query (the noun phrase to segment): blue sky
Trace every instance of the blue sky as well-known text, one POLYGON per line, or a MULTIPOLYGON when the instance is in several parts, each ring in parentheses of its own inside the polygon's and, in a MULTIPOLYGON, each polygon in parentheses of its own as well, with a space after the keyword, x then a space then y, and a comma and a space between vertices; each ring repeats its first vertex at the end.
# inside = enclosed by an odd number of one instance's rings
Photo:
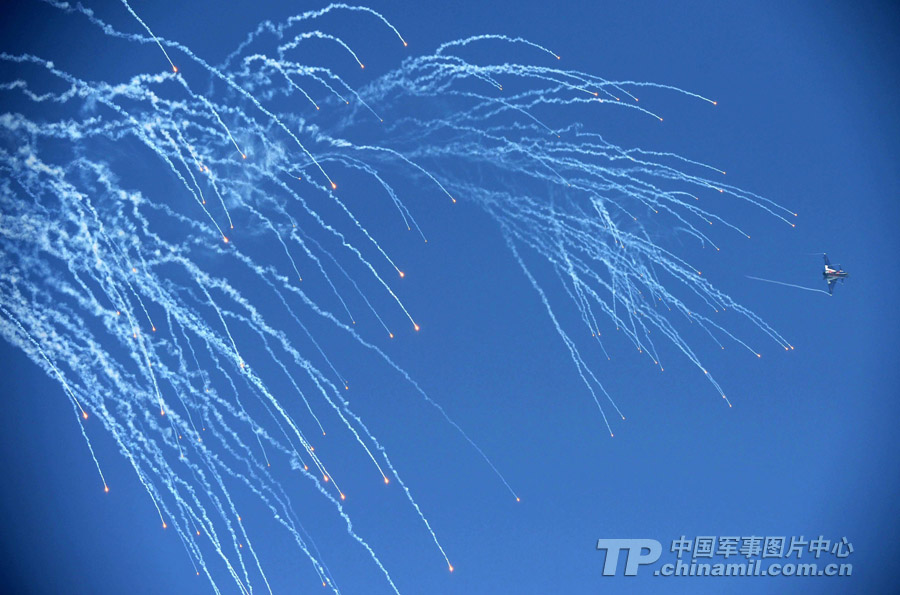
MULTIPOLYGON (((850 8, 806 3, 586 3, 497 2, 368 3, 389 18, 409 42, 408 53, 428 53, 441 42, 482 32, 527 37, 560 53, 566 66, 615 79, 645 80, 674 85, 718 100, 715 109, 666 92, 646 95, 666 121, 653 127, 637 119, 601 117, 595 125, 618 144, 674 152, 726 169, 730 183, 766 196, 800 213, 794 230, 755 210, 726 204, 717 211, 744 225, 753 240, 722 234, 719 255, 685 244, 682 249, 713 283, 764 318, 797 346, 790 354, 751 328, 737 327, 764 357, 733 349, 722 351, 698 334, 690 340, 735 404, 729 410, 693 366, 668 348, 664 375, 614 339, 607 346, 614 358, 596 369, 628 418, 611 438, 533 290, 504 246, 495 224, 471 204, 417 215, 429 232, 429 247, 396 242, 406 264, 403 296, 424 327, 391 346, 391 355, 466 428, 523 497, 516 505, 473 450, 429 408, 388 382, 359 397, 359 410, 384 440, 458 570, 450 575, 403 498, 360 485, 350 497, 349 511, 404 593, 422 593, 767 592, 875 592, 889 584, 891 540, 897 531, 897 310, 898 124, 896 11, 885 2, 850 8), (667 545, 680 535, 796 535, 847 538, 854 544, 854 577, 837 579, 680 579, 601 577, 603 556, 593 548, 598 538, 652 538, 667 545), (749 281, 752 274, 819 288, 822 250, 853 275, 832 297, 749 281)), ((0 443, 6 463, 0 509, 4 521, 3 581, 36 593, 211 592, 209 585, 196 577, 176 535, 161 530, 151 504, 109 440, 95 439, 113 490, 104 496, 60 387, 4 342, 0 348, 8 373, 0 378, 7 412, 0 419, 0 443)), ((311 6, 257 1, 223 12, 217 3, 133 3, 158 34, 180 40, 214 61, 225 55, 259 20, 282 18, 311 6)), ((4 49, 37 53, 90 74, 97 63, 127 72, 120 54, 68 43, 90 25, 42 7, 22 7, 3 26, 4 49)), ((386 593, 387 586, 338 524, 297 480, 287 480, 340 585, 347 593, 386 593)), ((289 551, 258 509, 258 544, 278 592, 313 592, 316 579, 298 552, 289 551)), ((366 77, 385 71, 404 57, 395 47, 367 63, 366 77)), ((97 11, 125 30, 137 30, 123 9, 112 4, 97 11)), ((130 46, 136 62, 158 68, 156 48, 130 46)), ((376 373, 361 362, 360 377, 376 373)))

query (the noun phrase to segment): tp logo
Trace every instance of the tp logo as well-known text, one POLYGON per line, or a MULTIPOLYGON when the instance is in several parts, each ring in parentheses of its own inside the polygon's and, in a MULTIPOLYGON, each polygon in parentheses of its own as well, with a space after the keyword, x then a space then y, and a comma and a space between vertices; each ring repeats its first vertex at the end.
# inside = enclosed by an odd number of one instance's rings
POLYGON ((639 565, 648 565, 657 561, 661 555, 662 547, 659 541, 648 539, 598 539, 597 544, 597 550, 606 550, 606 556, 603 571, 603 576, 616 576, 619 554, 620 550, 627 550, 624 576, 636 576, 639 565))

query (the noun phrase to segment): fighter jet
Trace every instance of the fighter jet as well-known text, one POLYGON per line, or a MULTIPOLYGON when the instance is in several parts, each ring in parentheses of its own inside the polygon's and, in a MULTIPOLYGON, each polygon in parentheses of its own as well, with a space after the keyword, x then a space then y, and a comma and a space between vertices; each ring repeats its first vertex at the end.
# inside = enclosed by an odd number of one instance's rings
POLYGON ((840 264, 836 265, 832 265, 829 260, 827 254, 823 254, 825 264, 823 274, 823 279, 828 283, 828 291, 830 295, 833 295, 833 289, 835 284, 839 279, 843 283, 845 279, 849 277, 849 273, 845 272, 842 268, 840 264))

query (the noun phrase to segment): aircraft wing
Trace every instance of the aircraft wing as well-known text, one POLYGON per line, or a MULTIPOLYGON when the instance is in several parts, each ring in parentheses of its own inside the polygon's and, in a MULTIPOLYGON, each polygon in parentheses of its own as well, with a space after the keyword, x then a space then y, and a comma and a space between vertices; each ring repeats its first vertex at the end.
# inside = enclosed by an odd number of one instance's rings
POLYGON ((833 291, 836 281, 836 279, 831 279, 827 281, 828 285, 828 290, 830 295, 833 295, 833 291))
POLYGON ((831 265, 831 264, 827 255, 828 254, 823 254, 824 258, 824 261, 825 265, 830 267, 831 265))

